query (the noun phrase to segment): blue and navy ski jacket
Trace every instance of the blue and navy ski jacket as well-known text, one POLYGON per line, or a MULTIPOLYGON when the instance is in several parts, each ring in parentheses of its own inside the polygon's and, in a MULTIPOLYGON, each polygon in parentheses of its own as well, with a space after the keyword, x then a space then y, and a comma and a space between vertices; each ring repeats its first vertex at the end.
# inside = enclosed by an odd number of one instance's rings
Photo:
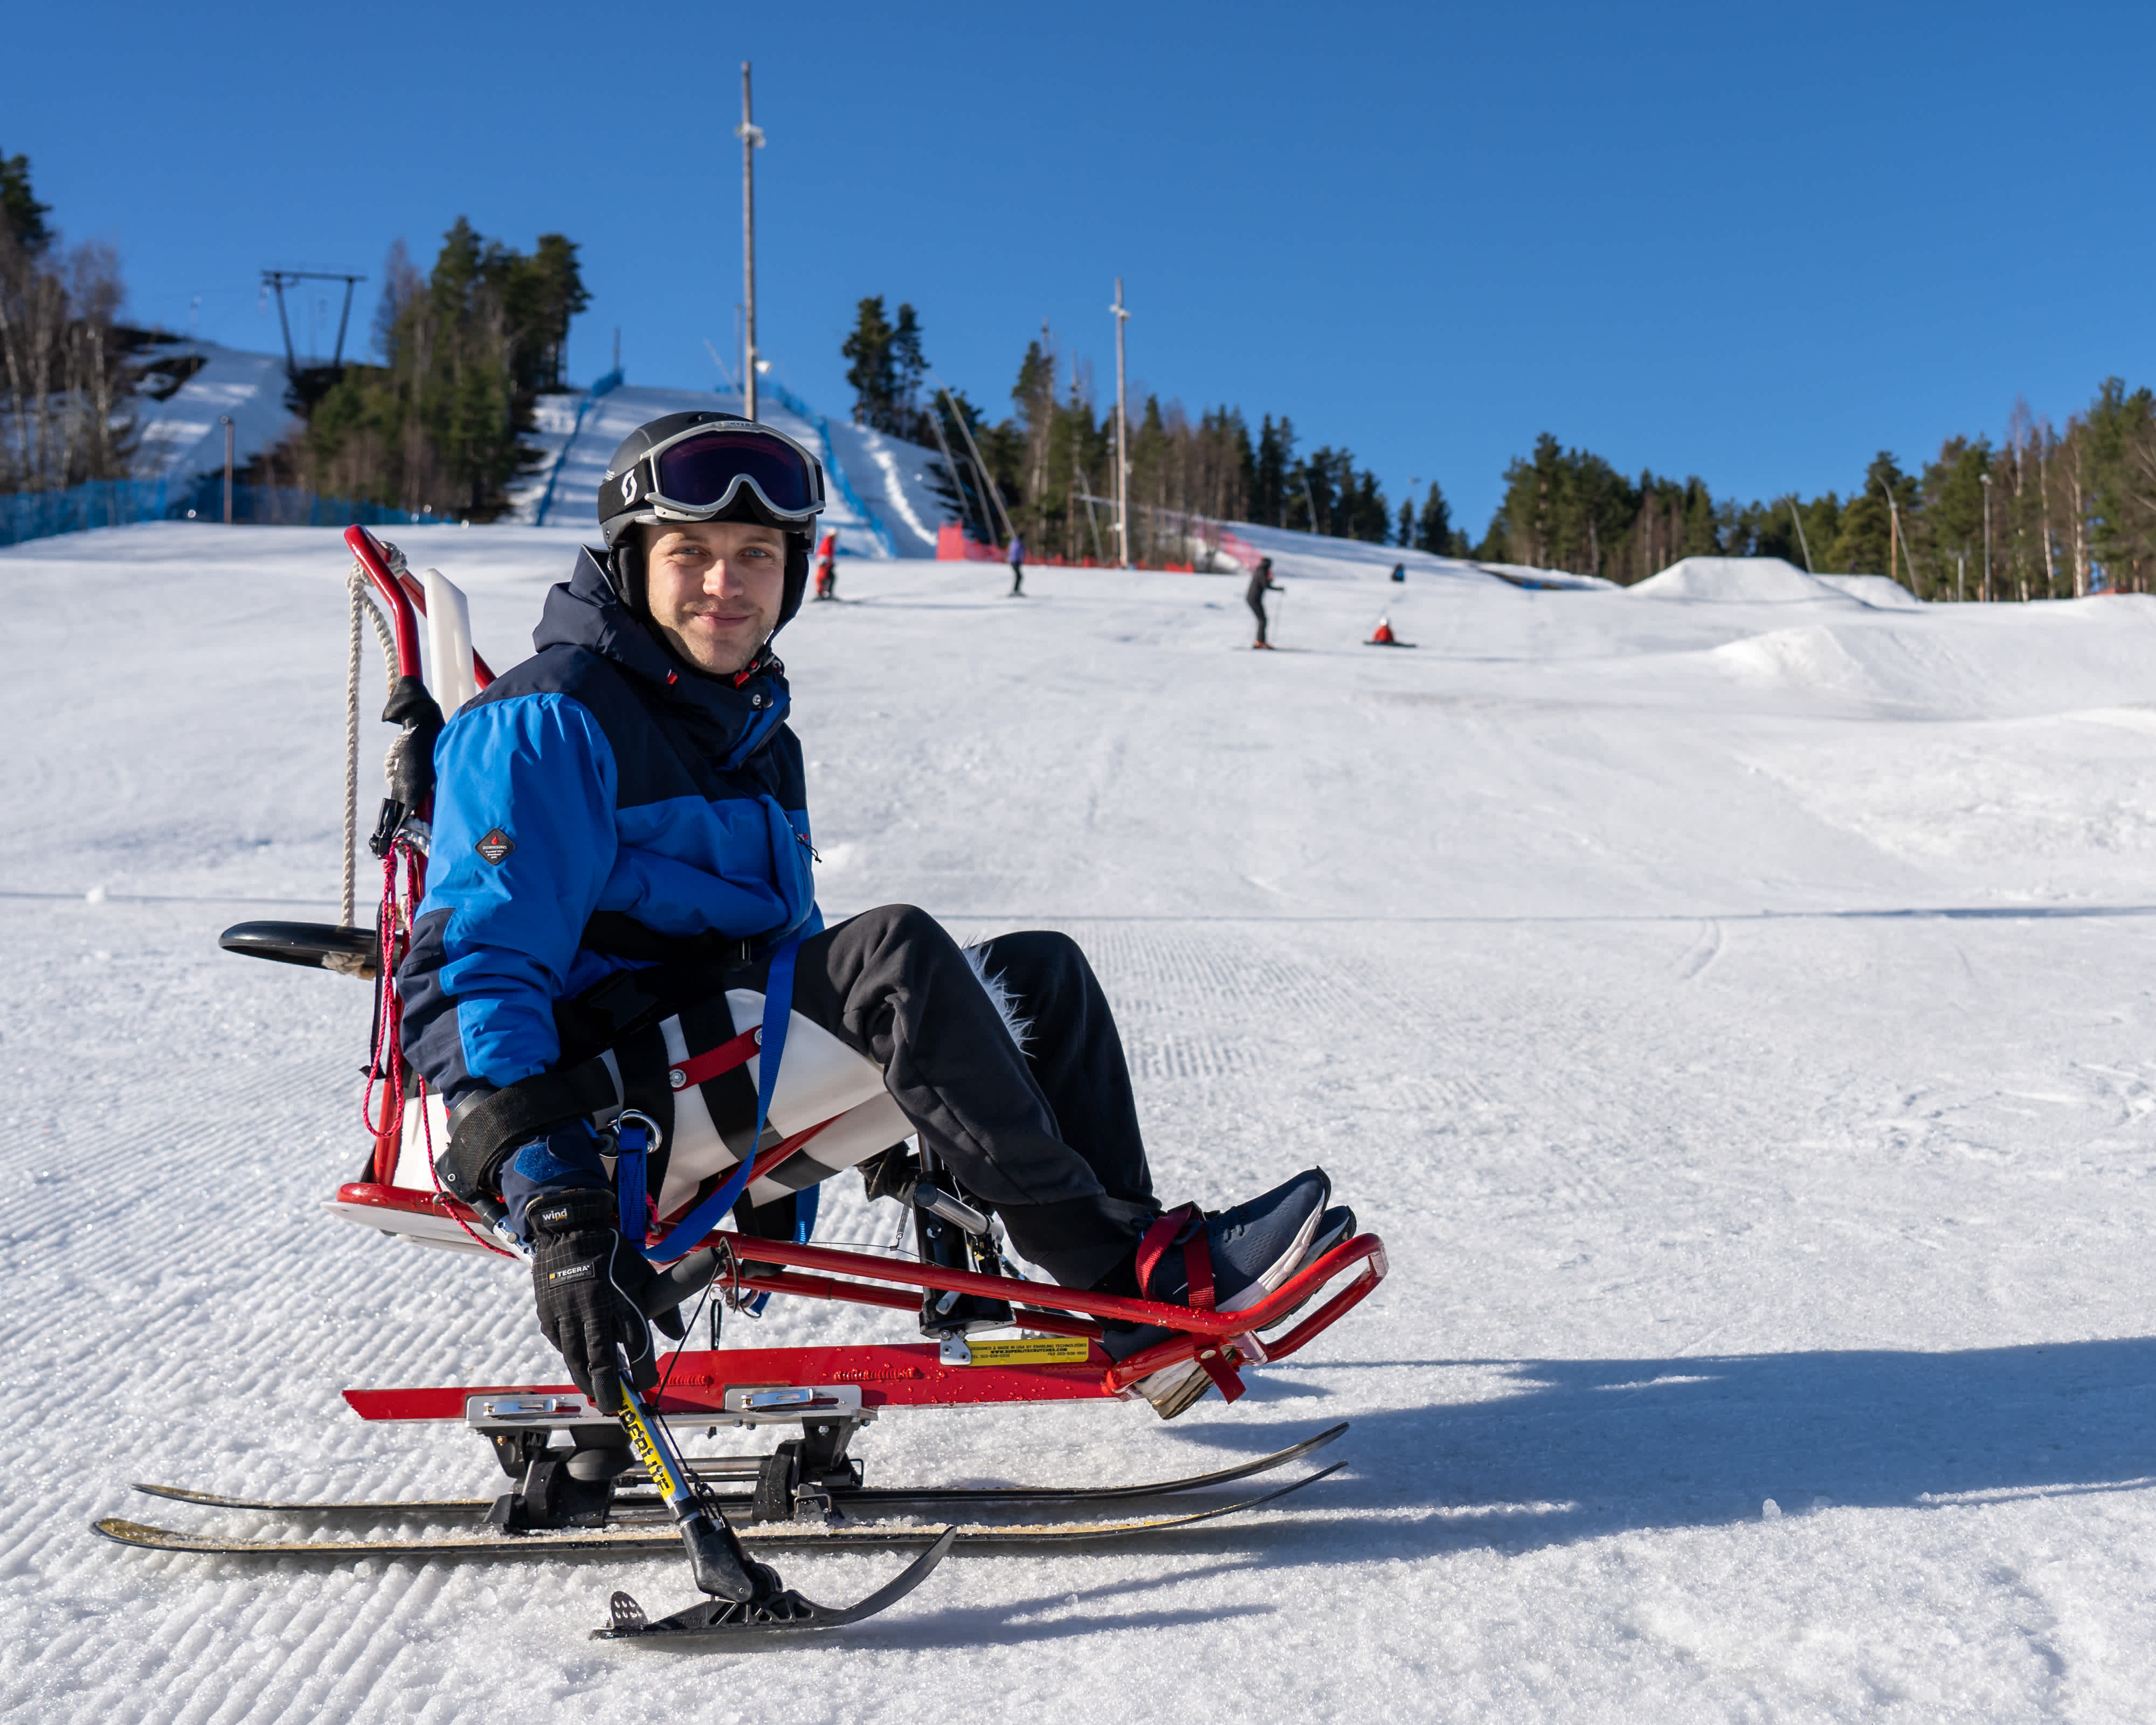
POLYGON ((406 1053, 448 1105, 551 1068, 560 1053, 552 1006, 634 962, 585 945, 594 913, 624 915, 663 940, 710 934, 763 943, 818 929, 800 744, 785 723, 789 692, 776 660, 739 685, 688 669, 619 603, 598 562, 583 551, 568 583, 549 590, 531 657, 503 675, 445 726, 434 752, 437 778, 428 886, 399 975, 406 1053))

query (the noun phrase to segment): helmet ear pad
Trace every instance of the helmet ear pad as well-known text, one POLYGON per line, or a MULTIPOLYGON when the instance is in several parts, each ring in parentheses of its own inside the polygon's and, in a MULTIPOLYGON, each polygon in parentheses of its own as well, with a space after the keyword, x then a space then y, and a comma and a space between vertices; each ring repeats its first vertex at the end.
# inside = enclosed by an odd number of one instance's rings
POLYGON ((603 567, 617 598, 634 615, 648 618, 648 567, 643 535, 634 525, 606 557, 603 567))
POLYGON ((798 613, 806 593, 811 556, 811 541, 808 535, 788 532, 786 536, 787 550, 784 565, 782 603, 773 635, 798 613))

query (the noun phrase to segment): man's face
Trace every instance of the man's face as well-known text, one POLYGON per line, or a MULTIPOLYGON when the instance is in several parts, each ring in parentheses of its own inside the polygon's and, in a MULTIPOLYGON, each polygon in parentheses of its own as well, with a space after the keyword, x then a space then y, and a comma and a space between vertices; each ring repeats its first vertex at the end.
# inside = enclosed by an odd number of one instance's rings
POLYGON ((775 629, 783 600, 786 545, 783 532, 752 523, 710 522, 640 526, 646 545, 648 603, 653 620, 673 649, 682 658, 707 673, 732 674, 745 666, 775 629))

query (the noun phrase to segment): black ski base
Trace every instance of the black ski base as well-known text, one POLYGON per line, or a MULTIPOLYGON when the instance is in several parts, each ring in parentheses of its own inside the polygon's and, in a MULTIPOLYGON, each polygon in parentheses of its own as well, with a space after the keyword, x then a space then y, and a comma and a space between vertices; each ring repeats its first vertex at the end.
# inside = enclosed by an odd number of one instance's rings
POLYGON ((710 1599, 654 1621, 631 1595, 618 1590, 610 1596, 610 1625, 592 1632, 592 1639, 681 1646, 688 1644, 843 1627, 878 1615, 914 1590, 951 1551, 958 1530, 949 1528, 893 1580, 851 1606, 836 1609, 819 1604, 791 1589, 777 1589, 742 1603, 710 1599))

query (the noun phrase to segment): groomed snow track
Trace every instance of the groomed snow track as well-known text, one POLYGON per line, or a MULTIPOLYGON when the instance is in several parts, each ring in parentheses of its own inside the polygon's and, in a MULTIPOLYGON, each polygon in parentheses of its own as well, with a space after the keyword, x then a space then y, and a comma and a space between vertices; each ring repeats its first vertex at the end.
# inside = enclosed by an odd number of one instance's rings
MULTIPOLYGON (((216 932, 246 917, 334 914, 346 563, 333 533, 172 524, 73 536, 0 552, 6 824, 0 830, 0 1163, 9 1296, 1 1322, 0 1712, 41 1722, 467 1717, 514 1705, 529 1717, 892 1720, 1050 1715, 1065 1725, 1194 1718, 1316 1719, 2134 1718, 2156 1681, 2153 1255, 2156 602, 1902 610, 1552 593, 1345 562, 1292 574, 1276 655, 1250 653, 1235 579, 1040 570, 1015 602, 994 567, 865 563, 787 636, 829 908, 919 901, 963 935, 1040 924, 1081 938, 1122 1016, 1163 1194, 1227 1200, 1317 1160, 1391 1250, 1391 1279, 1326 1345, 1164 1427, 1139 1405, 886 1418, 858 1443, 873 1480, 1133 1480, 1219 1466, 1347 1419, 1346 1471, 1265 1517, 1114 1553, 957 1559, 875 1624, 768 1657, 657 1662, 584 1640, 613 1589, 685 1599, 678 1562, 532 1560, 507 1574, 413 1560, 285 1572, 119 1550, 88 1531, 150 1476, 295 1497, 495 1488, 476 1440, 365 1426, 338 1399, 347 1384, 521 1379, 550 1369, 518 1274, 320 1219, 319 1201, 355 1171, 363 988, 218 953, 216 932), (1374 655, 1356 645, 1382 606, 1418 653, 1374 655)), ((470 591, 480 648, 511 662, 581 531, 498 528, 393 535, 470 591)), ((891 1335, 876 1317, 774 1302, 756 1343, 891 1335)), ((891 1573, 888 1558, 829 1555, 787 1575, 814 1598, 859 1598, 891 1573)), ((836 1184, 823 1235, 888 1240, 896 1219, 836 1184)))

